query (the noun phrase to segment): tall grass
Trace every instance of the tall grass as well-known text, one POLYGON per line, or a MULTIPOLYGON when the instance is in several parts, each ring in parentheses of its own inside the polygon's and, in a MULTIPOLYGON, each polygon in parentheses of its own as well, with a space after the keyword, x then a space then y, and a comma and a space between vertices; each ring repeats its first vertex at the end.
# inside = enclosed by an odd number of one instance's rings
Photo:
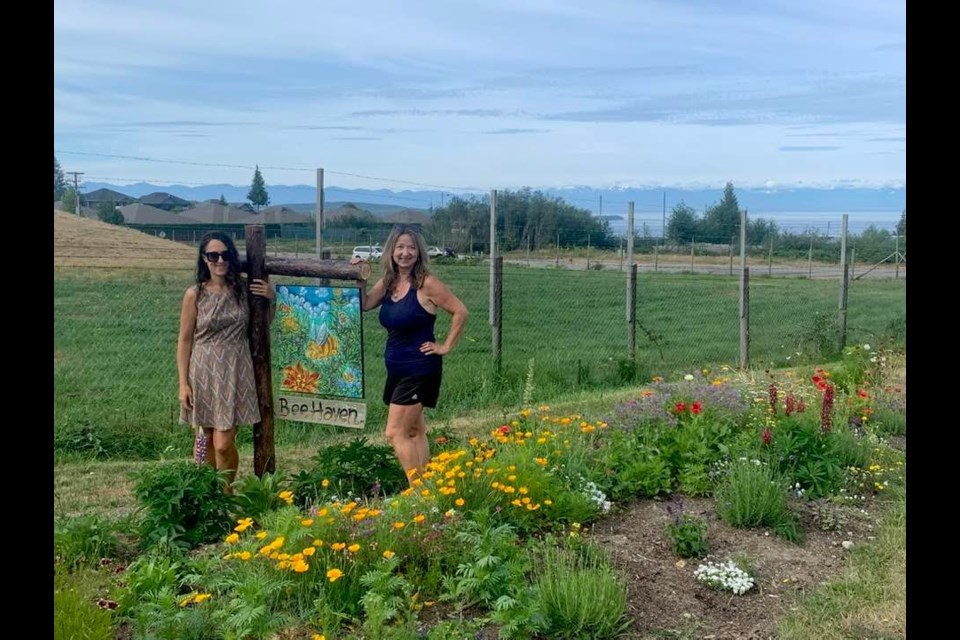
MULTIPOLYGON (((192 443, 187 428, 178 426, 175 348, 181 299, 193 276, 189 269, 171 271, 60 269, 54 275, 54 414, 56 451, 105 458, 157 458, 165 451, 177 455, 188 453, 192 443)), ((510 264, 503 269, 503 367, 497 374, 492 356, 487 267, 438 263, 435 270, 472 312, 459 347, 446 359, 440 404, 427 418, 445 420, 479 408, 507 412, 519 406, 530 383, 527 375, 530 358, 537 357, 532 384, 536 403, 579 390, 615 389, 635 382, 626 354, 625 273, 609 270, 534 269, 510 264)), ((671 376, 695 367, 737 363, 739 351, 738 284, 733 277, 661 273, 639 275, 637 290, 637 377, 671 376)), ((751 361, 757 366, 798 362, 798 336, 822 330, 814 321, 816 311, 836 317, 837 281, 757 278, 751 284, 751 361)), ((905 281, 862 280, 851 283, 847 342, 870 341, 887 331, 898 330, 905 342, 905 281)), ((379 398, 385 376, 383 357, 385 335, 374 312, 364 315, 364 367, 368 431, 381 431, 387 414, 379 398)), ((276 420, 277 444, 321 443, 339 431, 328 427, 276 420)), ((437 324, 438 337, 447 334, 450 316, 440 313, 437 324)), ((240 443, 250 443, 249 430, 242 430, 240 443)), ((808 361, 821 360, 821 354, 807 353, 808 361)), ((273 374, 275 389, 281 376, 273 374)))

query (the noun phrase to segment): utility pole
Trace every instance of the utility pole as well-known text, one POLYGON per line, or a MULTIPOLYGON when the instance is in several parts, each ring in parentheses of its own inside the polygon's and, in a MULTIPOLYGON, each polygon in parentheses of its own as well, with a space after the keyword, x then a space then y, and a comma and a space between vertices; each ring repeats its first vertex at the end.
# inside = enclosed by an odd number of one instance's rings
POLYGON ((78 188, 78 179, 80 175, 84 175, 84 172, 65 172, 66 174, 73 175, 74 181, 75 207, 75 213, 78 217, 80 214, 80 196, 78 188))

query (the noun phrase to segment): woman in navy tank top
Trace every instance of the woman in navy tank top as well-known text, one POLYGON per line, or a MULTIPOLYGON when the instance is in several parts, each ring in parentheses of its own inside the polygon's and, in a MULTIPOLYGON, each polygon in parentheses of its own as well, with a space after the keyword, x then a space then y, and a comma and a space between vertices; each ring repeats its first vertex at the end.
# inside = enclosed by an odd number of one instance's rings
MULTIPOLYGON (((389 406, 385 434, 412 484, 430 461, 423 407, 436 407, 442 376, 442 357, 448 354, 458 342, 468 316, 468 311, 461 301, 428 269, 428 258, 423 240, 413 227, 395 226, 383 247, 383 275, 368 291, 364 291, 362 307, 365 312, 380 306, 379 320, 388 333, 385 354, 387 377, 382 400, 389 406), (442 342, 437 341, 434 328, 438 308, 452 314, 450 330, 442 342)), ((351 261, 354 265, 362 260, 355 258, 351 261)))

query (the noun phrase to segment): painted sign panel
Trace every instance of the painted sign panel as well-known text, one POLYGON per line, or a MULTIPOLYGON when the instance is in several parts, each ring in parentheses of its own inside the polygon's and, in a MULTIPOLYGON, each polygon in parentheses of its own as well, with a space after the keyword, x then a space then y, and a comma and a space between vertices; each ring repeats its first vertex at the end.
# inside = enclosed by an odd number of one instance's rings
MULTIPOLYGON (((320 397, 354 400, 364 398, 364 384, 360 290, 355 287, 332 287, 301 285, 277 285, 277 313, 274 323, 275 338, 272 343, 272 360, 279 371, 280 391, 320 397)), ((355 419, 356 403, 311 402, 311 398, 281 395, 279 400, 287 399, 289 414, 280 416, 289 419, 352 426, 356 424, 342 424, 343 420, 331 421, 314 419, 318 416, 334 416, 341 408, 347 422, 355 419), (323 407, 318 411, 298 411, 303 403, 311 407, 323 407), (294 400, 298 401, 296 414, 301 417, 294 416, 294 400)), ((361 415, 365 417, 365 407, 361 415)))
POLYGON ((289 420, 327 424, 344 427, 361 429, 365 426, 366 408, 365 403, 349 402, 303 396, 293 396, 279 395, 277 399, 276 410, 278 416, 289 420))

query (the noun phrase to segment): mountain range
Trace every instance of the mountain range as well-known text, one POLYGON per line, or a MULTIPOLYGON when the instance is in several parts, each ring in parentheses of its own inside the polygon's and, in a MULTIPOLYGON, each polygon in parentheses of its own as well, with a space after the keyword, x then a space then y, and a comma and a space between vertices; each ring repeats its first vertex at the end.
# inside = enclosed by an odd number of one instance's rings
MULTIPOLYGON (((879 212, 897 215, 906 208, 906 187, 877 189, 857 188, 818 189, 812 188, 768 189, 738 188, 734 185, 740 207, 757 217, 769 214, 796 212, 829 212, 836 213, 879 212)), ((541 188, 544 193, 561 198, 570 204, 591 211, 594 215, 625 216, 628 202, 634 201, 636 213, 668 212, 678 203, 683 202, 701 212, 721 199, 724 189, 626 188, 601 189, 587 186, 562 188, 541 188)), ((333 208, 340 203, 351 202, 378 215, 387 215, 399 209, 416 209, 427 211, 441 206, 457 195, 464 197, 486 197, 488 192, 465 193, 455 194, 438 190, 351 189, 328 185, 325 189, 325 208, 333 208)), ((140 197, 159 190, 194 202, 222 197, 231 202, 245 202, 249 187, 225 184, 215 184, 195 186, 137 183, 122 185, 91 181, 84 184, 84 193, 105 187, 133 197, 140 197)), ((271 205, 286 205, 300 210, 313 211, 316 206, 316 187, 311 185, 266 185, 271 205)))

